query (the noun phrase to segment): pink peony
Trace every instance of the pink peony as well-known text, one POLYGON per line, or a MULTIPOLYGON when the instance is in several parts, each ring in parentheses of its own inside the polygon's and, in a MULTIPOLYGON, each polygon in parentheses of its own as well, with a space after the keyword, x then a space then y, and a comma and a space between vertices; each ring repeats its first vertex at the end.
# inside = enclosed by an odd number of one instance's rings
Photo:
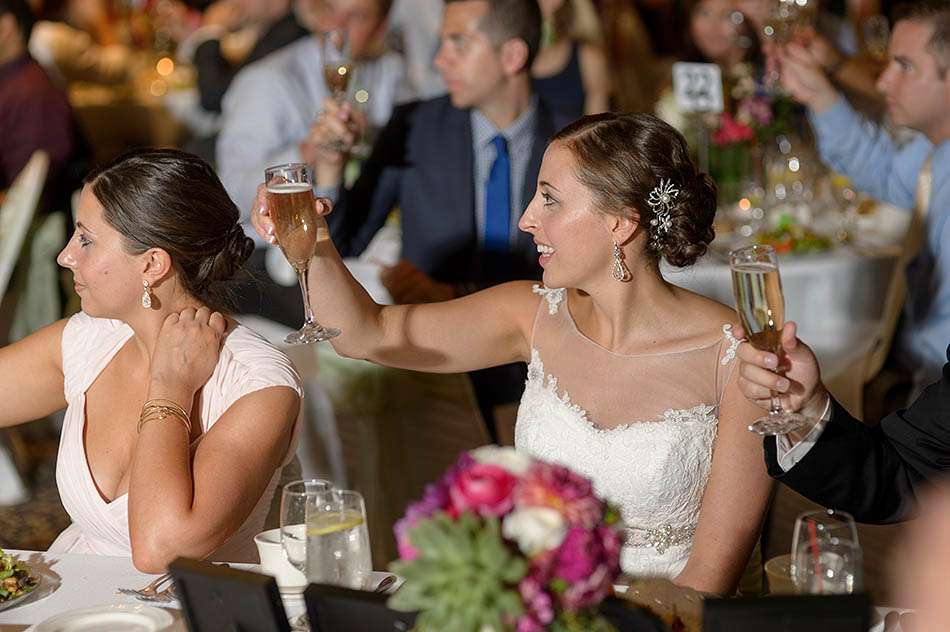
POLYGON ((516 504, 524 506, 550 507, 560 512, 570 527, 592 528, 602 521, 604 510, 603 503, 595 497, 589 479, 579 475, 562 466, 537 461, 529 470, 516 492, 516 504))
POLYGON ((449 488, 449 495, 454 509, 460 513, 469 510, 483 516, 501 516, 510 511, 513 505, 512 493, 519 480, 506 469, 495 465, 483 463, 476 463, 461 472, 449 488))
POLYGON ((729 113, 725 112, 720 115, 720 125, 713 136, 713 140, 716 145, 721 146, 752 141, 754 138, 754 133, 753 128, 736 121, 729 113))
POLYGON ((571 610, 576 610, 596 605, 608 594, 614 580, 620 572, 619 562, 621 542, 619 531, 610 527, 601 526, 591 530, 575 528, 569 531, 557 553, 554 565, 554 576, 564 580, 569 588, 560 596, 564 607, 571 610))
POLYGON ((764 126, 769 125, 773 119, 772 109, 767 101, 761 98, 754 98, 744 100, 738 105, 736 118, 743 123, 747 125, 754 125, 764 126))

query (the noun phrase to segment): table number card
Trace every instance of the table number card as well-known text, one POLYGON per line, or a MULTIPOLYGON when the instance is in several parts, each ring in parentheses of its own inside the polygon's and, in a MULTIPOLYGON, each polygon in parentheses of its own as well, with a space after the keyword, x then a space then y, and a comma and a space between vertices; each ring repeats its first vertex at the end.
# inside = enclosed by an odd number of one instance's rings
POLYGON ((721 71, 717 64, 676 62, 673 66, 673 86, 678 106, 688 112, 707 112, 718 113, 723 111, 723 87, 721 71))

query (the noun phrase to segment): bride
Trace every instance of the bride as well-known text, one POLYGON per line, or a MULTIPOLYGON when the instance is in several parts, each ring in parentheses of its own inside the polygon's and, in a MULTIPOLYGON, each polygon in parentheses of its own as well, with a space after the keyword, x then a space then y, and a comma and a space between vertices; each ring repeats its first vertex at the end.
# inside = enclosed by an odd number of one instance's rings
MULTIPOLYGON (((319 321, 344 330, 332 343, 340 354, 407 369, 437 372, 463 372, 516 361, 529 362, 528 380, 517 418, 516 447, 540 458, 560 462, 592 478, 598 493, 620 507, 627 534, 621 565, 627 574, 664 576, 701 591, 723 594, 733 592, 756 542, 770 491, 759 439, 745 429, 759 412, 737 389, 734 357, 738 343, 727 324, 735 314, 723 305, 664 282, 658 270, 660 257, 679 267, 694 263, 714 236, 715 186, 691 162, 685 141, 673 128, 649 115, 608 113, 582 118, 557 134, 544 155, 535 196, 519 220, 519 228, 532 234, 539 250, 545 287, 517 281, 444 303, 384 307, 374 303, 347 271, 331 242, 320 242, 311 265, 311 298, 319 321)), ((275 242, 266 196, 261 189, 252 222, 261 235, 275 242)), ((330 212, 324 201, 316 201, 317 212, 330 212)))

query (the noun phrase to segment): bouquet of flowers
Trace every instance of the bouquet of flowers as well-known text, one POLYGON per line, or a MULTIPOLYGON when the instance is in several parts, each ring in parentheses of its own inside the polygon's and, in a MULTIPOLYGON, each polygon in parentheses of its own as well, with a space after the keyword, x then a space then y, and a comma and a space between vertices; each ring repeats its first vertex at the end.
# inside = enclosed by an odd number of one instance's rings
POLYGON ((421 500, 410 505, 405 516, 394 526, 400 557, 389 570, 406 578, 403 587, 389 601, 390 608, 407 611, 420 610, 415 629, 422 631, 444 630, 482 632, 531 632, 543 630, 570 631, 607 631, 613 628, 597 615, 596 607, 608 595, 618 574, 622 542, 618 511, 594 495, 590 481, 564 467, 532 459, 510 448, 487 446, 462 454, 441 480, 427 487, 421 500))

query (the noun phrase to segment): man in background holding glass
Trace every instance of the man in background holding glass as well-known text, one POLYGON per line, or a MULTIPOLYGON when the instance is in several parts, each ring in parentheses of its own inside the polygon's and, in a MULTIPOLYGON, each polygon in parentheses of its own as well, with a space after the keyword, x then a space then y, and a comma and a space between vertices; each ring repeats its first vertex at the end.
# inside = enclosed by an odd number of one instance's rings
MULTIPOLYGON (((530 69, 540 43, 541 13, 536 0, 446 0, 440 46, 435 62, 444 78, 449 95, 400 107, 377 139, 371 155, 352 187, 342 186, 346 154, 333 149, 352 141, 354 120, 346 108, 328 108, 311 132, 317 190, 335 201, 335 211, 328 217, 333 241, 344 256, 360 256, 395 207, 400 209, 402 261, 381 272, 381 281, 397 304, 448 300, 494 284, 517 279, 540 278, 537 247, 529 234, 518 231, 517 220, 534 194, 542 156, 549 138, 569 120, 550 111, 532 92, 530 69)), ((525 378, 523 366, 510 365, 471 374, 482 413, 492 430, 493 408, 519 399, 525 378)))
MULTIPOLYGON (((249 213, 264 169, 273 165, 303 161, 302 146, 330 94, 323 76, 321 34, 331 29, 346 32, 350 55, 359 66, 357 74, 359 85, 367 94, 365 114, 371 124, 381 127, 388 120, 394 103, 406 100, 403 61, 399 56, 382 50, 382 35, 391 0, 299 0, 296 6, 298 17, 313 33, 244 68, 237 74, 222 102, 222 127, 216 146, 217 168, 223 184, 238 207, 249 213)), ((278 252, 266 267, 277 275, 286 269, 287 279, 278 285, 265 270, 268 247, 255 236, 259 246, 247 264, 249 269, 262 283, 245 286, 238 296, 238 307, 241 312, 255 313, 293 327, 298 325, 302 307, 295 277, 278 252)))
POLYGON ((881 200, 906 208, 913 208, 923 227, 919 239, 908 239, 908 250, 914 250, 919 240, 919 250, 907 270, 908 293, 904 308, 903 325, 897 344, 897 358, 904 368, 913 372, 916 391, 939 378, 950 333, 950 5, 945 1, 928 1, 907 5, 897 20, 890 43, 889 63, 878 81, 878 88, 885 96, 891 123, 921 132, 910 142, 901 147, 883 128, 861 118, 831 84, 815 58, 807 50, 792 42, 775 52, 780 68, 782 87, 797 100, 807 106, 823 160, 835 170, 849 177, 856 187, 881 200))

